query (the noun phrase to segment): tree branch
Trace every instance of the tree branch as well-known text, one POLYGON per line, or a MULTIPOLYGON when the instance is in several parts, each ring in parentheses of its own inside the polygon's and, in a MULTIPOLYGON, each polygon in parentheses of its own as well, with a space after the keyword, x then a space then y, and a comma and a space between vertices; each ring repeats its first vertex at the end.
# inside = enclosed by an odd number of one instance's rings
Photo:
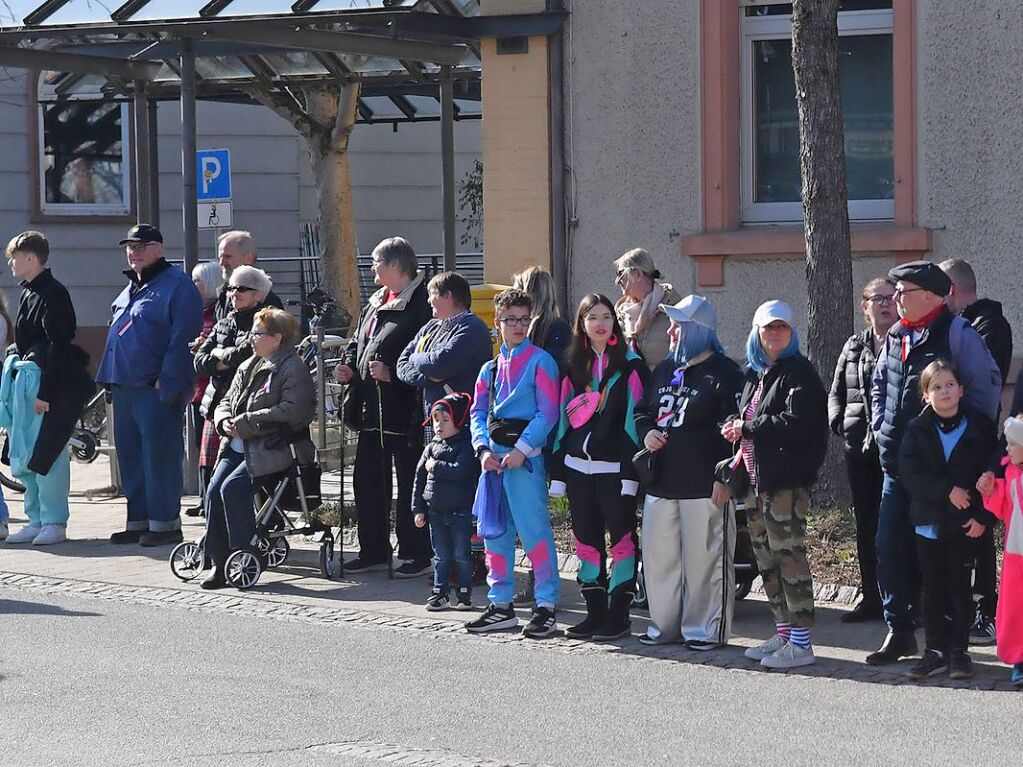
POLYGON ((322 141, 329 132, 328 124, 321 123, 306 110, 304 110, 292 95, 253 85, 242 86, 243 91, 252 98, 273 111, 294 126, 303 137, 310 141, 322 141))

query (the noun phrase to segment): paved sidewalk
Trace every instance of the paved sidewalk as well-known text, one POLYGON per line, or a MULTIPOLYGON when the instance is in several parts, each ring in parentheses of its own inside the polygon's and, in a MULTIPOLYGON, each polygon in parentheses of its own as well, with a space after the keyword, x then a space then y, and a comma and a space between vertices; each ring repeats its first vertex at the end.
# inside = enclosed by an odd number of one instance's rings
MULTIPOLYGON (((204 593, 196 583, 182 583, 173 576, 167 562, 170 548, 145 549, 134 545, 113 546, 107 540, 110 533, 124 528, 124 498, 95 495, 92 491, 109 485, 109 472, 103 456, 91 465, 74 464, 69 542, 49 548, 0 544, 0 592, 9 589, 52 593, 69 592, 92 598, 151 603, 169 609, 228 610, 288 620, 343 621, 375 625, 388 630, 428 631, 444 635, 466 636, 461 628, 467 613, 427 613, 422 606, 431 585, 429 579, 389 580, 386 573, 347 575, 340 581, 325 581, 318 573, 316 543, 291 537, 292 553, 283 567, 264 573, 257 587, 243 593, 230 589, 204 593)), ((818 664, 792 673, 867 683, 904 684, 909 661, 880 668, 864 666, 863 657, 877 647, 884 634, 883 623, 845 625, 838 620, 846 608, 819 602, 814 640, 818 664)), ((766 602, 755 595, 737 604, 731 646, 714 652, 696 653, 674 646, 646 648, 634 637, 602 645, 559 637, 535 644, 550 650, 574 652, 610 652, 624 655, 661 658, 668 662, 705 665, 761 673, 758 666, 742 657, 743 648, 766 640, 774 629, 766 602)), ((945 678, 927 681, 926 685, 991 690, 1013 690, 1007 681, 1009 669, 998 662, 992 646, 972 649, 977 675, 971 682, 954 682, 945 678)), ((562 583, 563 603, 558 615, 562 627, 579 619, 581 604, 576 584, 565 577, 562 583)), ((11 511, 12 530, 23 522, 21 496, 5 491, 11 511)), ((185 538, 202 535, 202 521, 183 517, 185 538)), ((637 611, 633 620, 634 635, 646 629, 645 612, 637 611)), ((478 641, 515 642, 515 636, 482 636, 478 641)), ((479 607, 485 603, 485 592, 477 589, 473 600, 479 607)), ((196 499, 185 497, 183 507, 193 504, 196 499)))

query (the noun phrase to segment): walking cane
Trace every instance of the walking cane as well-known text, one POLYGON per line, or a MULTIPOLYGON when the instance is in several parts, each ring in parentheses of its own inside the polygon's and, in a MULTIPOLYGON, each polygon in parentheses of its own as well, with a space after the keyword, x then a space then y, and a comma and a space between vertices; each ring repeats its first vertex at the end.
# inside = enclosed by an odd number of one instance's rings
MULTIPOLYGON (((374 378, 377 398, 378 424, 382 475, 381 480, 388 475, 388 471, 384 435, 384 424, 382 404, 382 386, 379 379, 374 378)), ((393 579, 394 575, 393 562, 394 549, 390 541, 391 511, 392 498, 390 496, 386 502, 386 524, 388 547, 388 577, 393 579)), ((374 354, 370 361, 383 361, 378 354, 374 354)))

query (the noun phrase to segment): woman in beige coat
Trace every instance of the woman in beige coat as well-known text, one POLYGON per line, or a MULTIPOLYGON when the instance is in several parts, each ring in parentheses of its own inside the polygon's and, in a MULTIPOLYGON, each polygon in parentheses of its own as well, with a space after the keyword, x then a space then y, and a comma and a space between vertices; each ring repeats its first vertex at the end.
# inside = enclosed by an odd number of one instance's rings
POLYGON ((616 283, 624 294, 615 304, 616 313, 627 340, 633 350, 640 354, 651 371, 667 356, 669 349, 669 340, 667 332, 671 320, 659 309, 659 305, 673 305, 682 299, 670 283, 659 282, 661 276, 648 252, 640 247, 629 251, 615 261, 616 283))

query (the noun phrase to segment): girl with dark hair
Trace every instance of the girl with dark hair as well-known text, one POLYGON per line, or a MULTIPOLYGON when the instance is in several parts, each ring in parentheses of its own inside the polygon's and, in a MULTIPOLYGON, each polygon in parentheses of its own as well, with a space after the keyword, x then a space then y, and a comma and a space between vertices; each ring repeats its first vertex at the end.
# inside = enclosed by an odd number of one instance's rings
POLYGON ((608 641, 628 635, 630 627, 629 610, 635 590, 636 574, 636 496, 638 485, 631 459, 640 446, 634 423, 634 410, 641 401, 648 372, 640 356, 627 347, 610 298, 592 293, 583 298, 577 312, 572 339, 566 354, 566 375, 562 378, 560 420, 553 450, 551 496, 568 494, 576 552, 581 564, 577 577, 586 603, 586 619, 565 631, 569 637, 608 641), (608 571, 605 533, 610 535, 611 566, 608 571))

